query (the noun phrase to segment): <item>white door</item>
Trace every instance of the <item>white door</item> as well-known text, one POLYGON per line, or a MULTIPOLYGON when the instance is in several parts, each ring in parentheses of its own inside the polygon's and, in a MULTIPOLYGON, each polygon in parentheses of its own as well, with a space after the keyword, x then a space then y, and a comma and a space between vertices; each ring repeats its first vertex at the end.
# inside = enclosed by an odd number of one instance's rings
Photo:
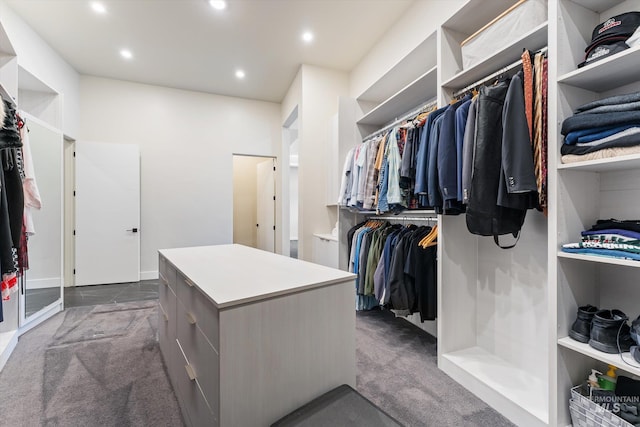
POLYGON ((140 248, 140 160, 138 145, 122 144, 77 142, 76 147, 76 228, 75 286, 139 281, 140 248))
POLYGON ((275 159, 269 159, 256 165, 257 171, 257 248, 271 252, 275 252, 275 159))

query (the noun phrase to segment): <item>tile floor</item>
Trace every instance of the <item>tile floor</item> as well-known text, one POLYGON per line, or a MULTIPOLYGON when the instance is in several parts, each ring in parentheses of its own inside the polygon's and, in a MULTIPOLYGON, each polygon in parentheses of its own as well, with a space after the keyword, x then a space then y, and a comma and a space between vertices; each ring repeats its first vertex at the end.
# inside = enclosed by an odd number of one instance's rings
POLYGON ((64 301, 65 308, 80 306, 138 301, 145 300, 158 299, 159 295, 159 280, 156 279, 152 280, 145 280, 140 282, 74 287, 69 287, 65 288, 64 301))

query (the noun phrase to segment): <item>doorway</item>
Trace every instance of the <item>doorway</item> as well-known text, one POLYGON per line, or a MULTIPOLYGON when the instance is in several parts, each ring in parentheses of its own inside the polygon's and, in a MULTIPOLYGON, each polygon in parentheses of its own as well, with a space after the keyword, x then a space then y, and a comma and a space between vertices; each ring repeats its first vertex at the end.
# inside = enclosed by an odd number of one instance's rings
POLYGON ((233 154, 233 243, 240 244, 275 253, 276 233, 275 223, 276 203, 276 159, 271 157, 233 154))

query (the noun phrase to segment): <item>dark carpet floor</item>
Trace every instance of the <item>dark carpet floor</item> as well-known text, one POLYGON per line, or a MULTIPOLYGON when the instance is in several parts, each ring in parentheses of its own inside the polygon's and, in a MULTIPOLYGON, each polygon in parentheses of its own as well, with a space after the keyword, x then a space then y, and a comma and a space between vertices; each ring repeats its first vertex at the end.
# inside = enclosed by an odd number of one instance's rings
POLYGON ((0 426, 119 426, 183 426, 177 402, 163 366, 156 338, 157 320, 157 300, 71 308, 57 315, 20 337, 19 343, 0 375, 0 426))
POLYGON ((375 310, 357 313, 356 334, 357 390, 400 422, 409 427, 419 426, 450 427, 474 426, 491 427, 513 426, 513 424, 453 380, 437 368, 437 354, 436 339, 419 328, 403 319, 397 318, 388 311, 375 310))

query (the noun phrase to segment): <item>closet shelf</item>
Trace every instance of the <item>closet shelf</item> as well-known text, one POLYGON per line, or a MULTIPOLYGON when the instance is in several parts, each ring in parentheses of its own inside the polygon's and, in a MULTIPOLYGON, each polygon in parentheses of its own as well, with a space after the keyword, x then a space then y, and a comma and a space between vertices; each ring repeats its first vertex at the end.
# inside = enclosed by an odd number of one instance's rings
MULTIPOLYGON (((436 214, 435 210, 405 210, 398 213, 385 213, 380 215, 388 216, 397 215, 400 217, 404 217, 413 215, 417 216, 422 215, 434 215, 436 214)), ((340 208, 351 212, 356 214, 367 215, 377 215, 377 212, 374 210, 360 210, 350 209, 346 207, 342 207, 340 208)))
POLYGON ((640 261, 634 260, 629 260, 610 257, 589 255, 570 253, 559 251, 557 257, 562 258, 571 259, 590 262, 596 263, 617 265, 631 267, 640 268, 640 261))
POLYGON ((505 399, 520 407, 528 413, 544 423, 548 423, 549 415, 547 396, 548 396, 548 388, 546 382, 526 371, 480 347, 476 346, 442 355, 442 361, 445 366, 441 367, 445 372, 465 387, 473 391, 476 387, 471 384, 478 381, 491 389, 505 399))
POLYGON ((459 89, 469 85, 512 63, 521 56, 524 48, 534 51, 538 50, 547 45, 547 36, 548 22, 544 22, 507 46, 503 49, 488 57, 483 61, 468 69, 460 72, 450 79, 444 82, 441 86, 452 89, 459 89))
POLYGON ((640 376, 640 366, 631 355, 629 352, 623 353, 624 360, 635 366, 630 366, 623 362, 619 354, 608 354, 594 349, 587 344, 578 342, 569 337, 565 337, 558 340, 558 344, 563 347, 582 354, 607 364, 614 365, 620 369, 638 376, 640 376))
POLYGON ((640 46, 636 46, 615 55, 605 58, 587 66, 575 70, 563 75, 558 78, 558 82, 580 88, 598 92, 602 92, 629 84, 638 80, 638 73, 637 64, 640 63, 640 46))
POLYGON ((625 1, 623 0, 571 0, 571 1, 584 7, 597 13, 601 13, 608 10, 617 5, 625 1))
POLYGON ((15 97, 10 94, 1 82, 0 85, 0 94, 2 98, 10 102, 15 108, 16 104, 15 97))
POLYGON ((437 93, 437 66, 430 69, 363 116, 357 123, 365 125, 372 125, 381 126, 386 124, 401 116, 416 107, 427 102, 435 97, 437 93))
POLYGON ((430 70, 435 64, 435 59, 437 56, 437 37, 435 31, 429 36, 388 71, 360 95, 357 98, 358 101, 370 102, 375 104, 379 104, 390 98, 401 88, 409 84, 413 81, 425 70, 430 70))
POLYGON ((597 172, 606 172, 624 170, 635 169, 640 168, 640 154, 632 154, 630 155, 622 156, 610 158, 593 160, 581 162, 562 164, 558 165, 558 170, 575 170, 597 172))

